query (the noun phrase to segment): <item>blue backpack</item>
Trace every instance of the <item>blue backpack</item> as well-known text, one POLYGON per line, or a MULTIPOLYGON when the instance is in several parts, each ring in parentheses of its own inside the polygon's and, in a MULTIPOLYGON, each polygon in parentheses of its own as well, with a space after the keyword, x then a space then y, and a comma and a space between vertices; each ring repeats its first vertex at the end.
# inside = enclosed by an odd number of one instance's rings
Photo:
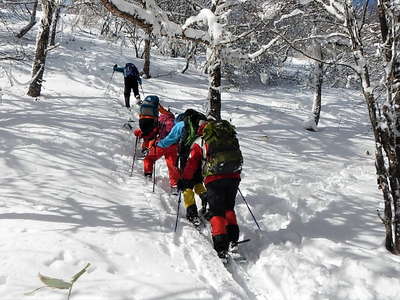
POLYGON ((159 100, 158 96, 152 95, 150 96, 146 96, 140 106, 140 116, 145 116, 157 118, 159 114, 159 110, 158 108, 159 104, 159 100))
POLYGON ((136 78, 138 78, 139 74, 139 72, 135 65, 131 63, 127 63, 125 66, 125 77, 136 78))

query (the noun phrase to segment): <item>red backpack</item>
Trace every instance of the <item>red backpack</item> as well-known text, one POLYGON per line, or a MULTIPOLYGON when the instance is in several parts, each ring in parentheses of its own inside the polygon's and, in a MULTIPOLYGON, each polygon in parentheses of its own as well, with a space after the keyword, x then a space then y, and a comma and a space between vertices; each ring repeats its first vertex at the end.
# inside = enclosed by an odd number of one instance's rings
POLYGON ((160 116, 158 118, 159 135, 159 139, 162 139, 167 136, 175 124, 175 117, 173 113, 169 113, 167 114, 160 114, 160 116))

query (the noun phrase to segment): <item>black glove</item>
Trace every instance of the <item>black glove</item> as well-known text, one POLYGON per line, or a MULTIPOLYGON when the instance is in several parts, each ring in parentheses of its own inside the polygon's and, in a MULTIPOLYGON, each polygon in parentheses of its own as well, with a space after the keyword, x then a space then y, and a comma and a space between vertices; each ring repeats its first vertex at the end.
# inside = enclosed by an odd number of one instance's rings
POLYGON ((179 179, 178 184, 177 182, 177 186, 178 190, 183 191, 188 188, 190 187, 190 181, 188 180, 183 179, 179 179))
POLYGON ((116 63, 113 67, 114 72, 117 68, 118 66, 116 63))

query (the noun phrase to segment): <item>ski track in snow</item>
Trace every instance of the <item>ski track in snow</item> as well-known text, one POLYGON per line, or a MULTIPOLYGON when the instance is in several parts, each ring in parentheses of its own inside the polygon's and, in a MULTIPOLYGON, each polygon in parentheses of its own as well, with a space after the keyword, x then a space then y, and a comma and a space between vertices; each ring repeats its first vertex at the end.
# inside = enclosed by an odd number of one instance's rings
MULTIPOLYGON (((122 99, 122 76, 116 73, 110 82, 111 69, 114 63, 121 65, 132 58, 130 50, 97 39, 95 35, 78 33, 63 36, 62 46, 48 58, 43 94, 37 102, 25 96, 25 87, 20 84, 29 81, 29 66, 18 66, 13 75, 17 81, 15 86, 3 88, 0 125, 0 165, 2 172, 0 191, 0 300, 22 299, 22 294, 41 286, 37 273, 67 280, 89 262, 93 264, 76 284, 71 299, 76 300, 222 299, 279 300, 283 299, 322 300, 395 300, 400 292, 398 258, 387 254, 382 243, 384 232, 375 211, 382 201, 375 184, 373 157, 364 153, 373 151, 373 144, 364 108, 355 92, 339 89, 327 89, 324 93, 324 106, 319 131, 315 133, 306 132, 301 128, 310 108, 311 93, 294 87, 249 89, 244 93, 232 90, 224 92, 223 117, 232 120, 238 130, 245 163, 240 187, 262 229, 258 231, 246 206, 238 194, 236 209, 242 237, 251 238, 251 242, 242 245, 241 250, 248 259, 246 264, 233 263, 225 268, 213 250, 207 227, 200 233, 186 221, 182 198, 177 234, 173 232, 176 218, 177 196, 168 195, 167 169, 162 158, 156 164, 157 186, 153 194, 151 182, 143 181, 143 160, 135 161, 133 176, 129 176, 132 161, 134 138, 121 124, 131 118, 137 120, 137 111, 127 112, 122 99)), ((208 79, 194 69, 182 74, 175 72, 185 60, 155 56, 152 60, 153 79, 144 81, 145 93, 159 95, 163 104, 177 113, 189 107, 205 111, 208 79)), ((65 291, 43 289, 28 299, 65 300, 65 291)))
MULTIPOLYGON (((217 299, 267 299, 253 294, 251 287, 247 286, 249 277, 244 268, 238 265, 234 262, 226 268, 217 257, 212 247, 209 229, 200 233, 189 224, 185 219, 185 209, 182 200, 178 222, 178 228, 176 233, 173 232, 175 222, 178 196, 168 194, 168 180, 166 176, 167 172, 165 166, 159 167, 164 164, 163 157, 156 162, 156 174, 163 174, 164 176, 156 176, 156 180, 159 181, 155 188, 155 193, 152 192, 153 185, 153 181, 148 181, 143 178, 143 193, 150 208, 158 213, 159 230, 166 232, 165 237, 155 243, 160 251, 172 257, 178 254, 184 257, 184 269, 191 270, 196 277, 197 281, 202 282, 211 289, 202 296, 217 299), (232 294, 232 290, 237 292, 232 294)), ((139 174, 143 174, 143 161, 136 160, 134 168, 135 175, 139 174)), ((127 162, 117 162, 122 173, 118 176, 124 177, 124 165, 127 162)), ((177 271, 182 270, 182 264, 175 267, 177 271)), ((134 145, 133 138, 127 142, 130 145, 134 145)))

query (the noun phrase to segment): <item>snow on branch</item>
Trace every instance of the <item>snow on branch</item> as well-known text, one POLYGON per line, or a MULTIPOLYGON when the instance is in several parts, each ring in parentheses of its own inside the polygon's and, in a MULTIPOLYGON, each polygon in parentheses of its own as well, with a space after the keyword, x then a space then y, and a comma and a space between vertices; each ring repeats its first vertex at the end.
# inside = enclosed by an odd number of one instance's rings
POLYGON ((147 1, 147 10, 134 3, 128 2, 124 0, 100 0, 104 7, 117 16, 121 17, 142 28, 151 30, 153 34, 158 35, 189 40, 206 44, 210 44, 210 39, 207 32, 189 28, 182 29, 180 25, 170 21, 164 11, 160 8, 157 5, 154 1, 147 1))
POLYGON ((339 20, 343 22, 345 21, 345 16, 344 18, 345 13, 343 5, 338 1, 336 0, 329 0, 329 5, 325 3, 327 1, 323 0, 315 0, 316 2, 321 4, 327 12, 334 16, 335 17, 339 20))
POLYGON ((202 9, 199 13, 198 15, 189 17, 186 21, 184 25, 182 26, 183 30, 194 24, 206 25, 208 28, 208 32, 210 37, 214 44, 218 44, 221 39, 223 35, 223 27, 222 25, 218 23, 218 17, 216 17, 214 13, 209 9, 202 9))
POLYGON ((279 39, 279 36, 276 36, 275 38, 271 40, 268 44, 264 45, 261 46, 259 50, 253 53, 249 54, 246 55, 247 58, 251 60, 253 60, 258 57, 262 55, 268 51, 279 39))
POLYGON ((301 49, 295 46, 294 42, 293 41, 289 41, 285 36, 277 31, 273 32, 278 36, 276 37, 281 37, 291 48, 300 53, 306 57, 315 61, 329 65, 335 65, 347 67, 351 69, 358 74, 359 74, 360 71, 358 67, 353 64, 347 63, 349 64, 346 64, 322 60, 307 53, 301 49))
POLYGON ((305 13, 303 11, 299 9, 296 9, 294 10, 289 14, 282 15, 279 19, 280 20, 275 21, 274 24, 275 26, 284 20, 303 14, 305 13))
POLYGON ((16 1, 11 1, 3 0, 2 3, 12 5, 22 5, 33 4, 37 1, 32 0, 22 1, 14 2, 16 1))

